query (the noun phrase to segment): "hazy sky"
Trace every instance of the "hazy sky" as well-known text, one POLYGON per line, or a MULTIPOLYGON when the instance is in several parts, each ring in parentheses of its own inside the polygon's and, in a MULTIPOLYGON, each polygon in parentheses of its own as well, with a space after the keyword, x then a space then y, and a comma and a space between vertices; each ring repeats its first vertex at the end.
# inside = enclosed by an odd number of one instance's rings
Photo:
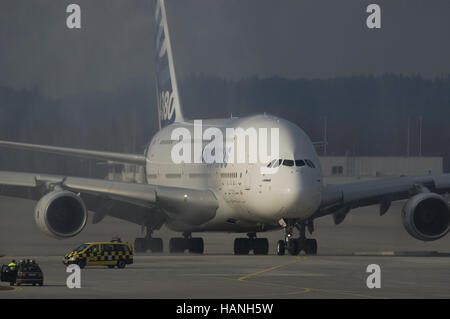
MULTIPOLYGON (((420 73, 425 77, 433 77, 450 73, 450 1, 446 0, 261 0, 167 0, 169 25, 174 47, 176 70, 181 77, 194 73, 202 73, 236 79, 253 75, 265 77, 274 75, 291 78, 328 78, 337 76, 361 74, 378 74, 388 72, 407 74, 420 73), (369 3, 378 3, 382 10, 382 30, 369 30, 365 23, 367 17, 366 8, 369 3)), ((0 0, 0 84, 16 88, 38 86, 45 94, 55 97, 92 91, 112 91, 137 79, 147 80, 154 76, 153 57, 153 19, 151 0, 0 0), (71 3, 78 3, 82 10, 82 30, 71 30, 66 27, 66 6, 71 3)))

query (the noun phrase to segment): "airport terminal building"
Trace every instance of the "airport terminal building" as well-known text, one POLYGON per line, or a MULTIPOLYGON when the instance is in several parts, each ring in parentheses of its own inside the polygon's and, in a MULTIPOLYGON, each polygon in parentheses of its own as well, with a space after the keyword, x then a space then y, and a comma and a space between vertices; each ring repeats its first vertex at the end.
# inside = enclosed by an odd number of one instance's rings
POLYGON ((325 184, 340 184, 373 179, 416 175, 439 174, 443 174, 443 157, 365 157, 343 156, 324 156, 319 157, 325 184))

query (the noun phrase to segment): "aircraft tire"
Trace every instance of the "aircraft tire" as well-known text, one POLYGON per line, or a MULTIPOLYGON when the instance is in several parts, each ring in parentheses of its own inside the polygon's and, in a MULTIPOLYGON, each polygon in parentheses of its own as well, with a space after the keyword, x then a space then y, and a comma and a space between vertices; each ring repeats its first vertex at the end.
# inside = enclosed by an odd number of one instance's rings
POLYGON ((317 253, 317 241, 314 239, 307 239, 306 241, 304 250, 306 255, 316 255, 317 253))
POLYGON ((290 239, 288 242, 287 247, 288 245, 288 251, 290 255, 298 255, 300 251, 299 249, 299 245, 298 241, 294 239, 290 239))
POLYGON ((147 246, 151 251, 153 253, 162 253, 163 251, 163 242, 161 238, 152 238, 147 242, 147 246))
POLYGON ((248 255, 250 250, 250 240, 247 238, 236 238, 234 242, 234 254, 237 255, 248 255))
POLYGON ((134 244, 134 249, 136 253, 142 253, 146 252, 147 248, 147 244, 145 238, 136 238, 134 244))
POLYGON ((268 238, 257 238, 255 239, 254 240, 254 246, 253 251, 255 255, 267 255, 268 253, 269 247, 269 243, 267 239, 268 238))
POLYGON ((283 240, 279 240, 277 244, 277 255, 281 256, 285 254, 285 251, 286 247, 284 246, 286 246, 284 241, 283 240))
POLYGON ((183 253, 186 248, 186 239, 184 238, 171 238, 169 242, 169 249, 170 253, 183 253))
POLYGON ((191 238, 189 241, 189 252, 193 254, 203 254, 204 250, 204 243, 202 238, 191 238))

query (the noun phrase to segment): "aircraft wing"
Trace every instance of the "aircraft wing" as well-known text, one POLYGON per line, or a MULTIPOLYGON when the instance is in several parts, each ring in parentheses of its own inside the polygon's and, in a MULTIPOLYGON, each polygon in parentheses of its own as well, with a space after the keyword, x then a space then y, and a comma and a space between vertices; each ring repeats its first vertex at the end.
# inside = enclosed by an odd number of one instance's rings
POLYGON ((348 212, 352 209, 359 207, 380 204, 380 215, 386 213, 389 208, 392 201, 407 199, 421 192, 431 192, 441 194, 450 192, 450 174, 442 174, 440 175, 431 175, 402 177, 377 180, 338 185, 329 185, 324 187, 322 203, 320 208, 312 217, 312 219, 327 215, 333 215, 336 224, 342 222, 348 212))
POLYGON ((148 214, 156 212, 162 212, 170 218, 175 218, 193 224, 200 224, 214 217, 218 205, 216 197, 212 191, 177 187, 173 187, 112 181, 98 179, 53 175, 15 172, 0 171, 0 195, 38 200, 46 194, 54 190, 69 191, 79 194, 89 210, 95 212, 94 221, 101 220, 103 216, 110 215, 142 225, 142 220, 149 217, 148 214), (141 212, 136 216, 132 215, 137 211, 141 212))
POLYGON ((77 157, 86 158, 96 159, 117 162, 122 163, 126 163, 138 165, 146 165, 146 159, 144 155, 136 154, 115 153, 115 152, 98 151, 82 149, 43 145, 24 143, 5 141, 0 140, 0 147, 12 148, 24 150, 37 151, 55 154, 73 156, 77 157))

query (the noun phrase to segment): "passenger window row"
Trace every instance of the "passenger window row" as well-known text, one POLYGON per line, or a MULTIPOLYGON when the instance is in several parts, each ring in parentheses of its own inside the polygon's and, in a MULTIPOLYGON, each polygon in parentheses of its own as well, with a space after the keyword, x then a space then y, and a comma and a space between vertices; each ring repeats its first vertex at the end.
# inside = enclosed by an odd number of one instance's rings
POLYGON ((293 167, 294 166, 300 167, 308 165, 311 168, 315 168, 314 164, 311 160, 307 159, 303 160, 299 159, 300 160, 290 160, 284 159, 286 160, 280 159, 276 159, 278 160, 274 160, 267 165, 267 167, 271 168, 275 168, 281 166, 293 167))
POLYGON ((235 173, 222 173, 220 174, 221 178, 236 178, 238 177, 238 173, 237 172, 235 173))

